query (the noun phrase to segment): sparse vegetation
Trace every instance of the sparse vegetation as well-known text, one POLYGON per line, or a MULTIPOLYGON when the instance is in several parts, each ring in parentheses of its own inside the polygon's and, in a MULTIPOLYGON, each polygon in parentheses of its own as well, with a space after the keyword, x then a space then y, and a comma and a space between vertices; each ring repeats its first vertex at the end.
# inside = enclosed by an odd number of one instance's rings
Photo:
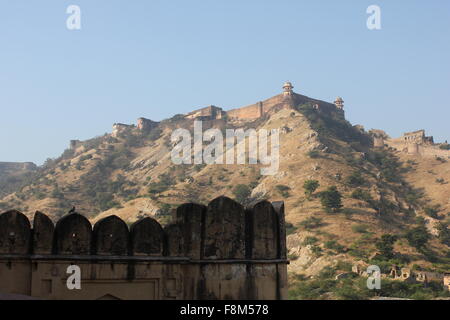
POLYGON ((423 224, 422 224, 418 226, 411 229, 406 232, 405 237, 408 241, 411 246, 419 250, 423 250, 430 239, 430 235, 427 230, 425 225, 423 224))
POLYGON ((363 234, 367 233, 368 227, 367 225, 363 224, 356 224, 352 226, 352 231, 356 233, 360 233, 363 234))
POLYGON ((308 199, 310 199, 312 195, 318 188, 320 186, 319 181, 315 180, 306 180, 304 183, 303 187, 305 191, 305 194, 308 199))
POLYGON ((390 259, 394 257, 394 243, 398 240, 397 236, 389 234, 384 234, 376 243, 376 247, 379 251, 382 257, 386 259, 390 259))
POLYGON ((284 185, 277 185, 276 188, 277 190, 283 198, 287 198, 290 197, 290 193, 288 192, 292 189, 288 186, 284 185))
POLYGON ((437 224, 438 238, 441 242, 442 243, 450 247, 450 231, 448 223, 444 222, 440 222, 437 224))
POLYGON ((285 226, 286 230, 286 235, 290 235, 295 233, 297 231, 297 227, 295 227, 292 223, 286 222, 285 226))
POLYGON ((419 283, 410 283, 386 279, 382 279, 381 284, 381 290, 371 290, 367 288, 367 279, 363 277, 358 277, 354 275, 336 280, 333 278, 337 275, 338 269, 337 267, 327 267, 322 270, 317 278, 309 279, 301 275, 296 275, 290 287, 289 294, 289 299, 296 300, 305 300, 328 299, 332 298, 342 300, 366 300, 376 296, 399 298, 404 298, 416 300, 423 300, 441 297, 450 297, 450 292, 446 292, 441 283, 431 282, 426 285, 419 283))
POLYGON ((438 161, 442 163, 446 163, 447 161, 447 160, 441 157, 437 156, 436 157, 435 159, 438 161))
POLYGON ((318 238, 309 236, 308 238, 307 236, 303 242, 303 245, 311 245, 316 244, 319 240, 318 238))
POLYGON ((243 184, 240 184, 235 187, 234 188, 232 192, 234 196, 236 201, 240 203, 245 203, 250 195, 251 194, 251 190, 248 186, 243 184))
POLYGON ((373 199, 368 191, 358 188, 352 192, 351 197, 354 199, 361 200, 369 203, 373 202, 373 199))
POLYGON ((343 253, 345 248, 344 246, 339 244, 336 240, 329 240, 324 243, 324 247, 327 249, 335 251, 337 253, 343 253))
POLYGON ((365 183, 365 179, 363 177, 360 172, 355 171, 349 176, 345 179, 345 182, 347 186, 352 187, 357 187, 361 186, 365 183))
POLYGON ((307 218, 298 224, 306 230, 310 230, 318 228, 322 226, 323 226, 323 220, 320 218, 315 217, 311 217, 307 218))
POLYGON ((159 179, 160 180, 156 182, 152 182, 148 184, 148 190, 149 194, 153 194, 154 195, 162 193, 168 190, 173 183, 171 178, 170 178, 168 174, 162 174, 158 177, 159 179))
POLYGON ((440 205, 437 205, 433 206, 426 206, 424 209, 425 214, 432 218, 437 219, 439 219, 439 214, 441 206, 440 205))
POLYGON ((317 151, 314 150, 310 151, 307 153, 308 157, 312 158, 313 159, 319 158, 320 157, 320 153, 317 151))

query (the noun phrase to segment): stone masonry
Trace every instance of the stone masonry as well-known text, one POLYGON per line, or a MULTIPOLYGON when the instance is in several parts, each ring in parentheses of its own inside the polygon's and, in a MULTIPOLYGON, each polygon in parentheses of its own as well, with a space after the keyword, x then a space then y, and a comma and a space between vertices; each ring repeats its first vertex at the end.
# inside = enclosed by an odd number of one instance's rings
POLYGON ((144 218, 129 227, 118 217, 110 216, 99 221, 93 226, 85 217, 77 213, 70 213, 62 218, 54 225, 46 215, 36 211, 32 224, 23 213, 14 210, 0 214, 0 294, 16 294, 42 299, 158 299, 287 299, 287 268, 284 206, 282 202, 271 203, 263 201, 247 209, 227 197, 219 197, 206 206, 190 203, 181 205, 176 211, 175 222, 163 228, 154 218, 144 218), (81 267, 81 290, 69 290, 66 285, 68 275, 66 271, 71 264, 81 267))

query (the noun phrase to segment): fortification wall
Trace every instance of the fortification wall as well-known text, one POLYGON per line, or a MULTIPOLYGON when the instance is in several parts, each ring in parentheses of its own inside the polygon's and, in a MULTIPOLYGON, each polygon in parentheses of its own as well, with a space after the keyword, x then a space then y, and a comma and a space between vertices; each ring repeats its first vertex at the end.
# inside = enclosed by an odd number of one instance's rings
POLYGON ((262 103, 259 103, 241 108, 228 111, 227 110, 227 114, 229 118, 240 119, 256 119, 262 117, 263 113, 262 107, 262 103))
POLYGON ((275 96, 268 99, 245 107, 224 111, 222 109, 212 106, 193 111, 185 116, 186 118, 191 119, 207 118, 220 119, 226 114, 230 119, 241 120, 248 120, 257 119, 271 112, 286 108, 293 108, 302 104, 311 103, 317 105, 317 110, 324 113, 332 113, 344 115, 344 111, 336 107, 336 105, 310 98, 309 97, 294 93, 288 94, 284 93, 275 96))
POLYGON ((287 270, 284 207, 283 202, 273 203, 263 201, 247 209, 227 197, 219 197, 206 206, 191 203, 182 205, 176 211, 175 222, 163 228, 158 222, 150 218, 141 219, 129 228, 119 217, 111 216, 98 221, 93 228, 85 217, 76 213, 66 215, 54 225, 46 215, 36 211, 32 225, 25 215, 17 211, 9 211, 0 215, 0 293, 26 295, 44 299, 285 299, 287 292, 287 270), (69 275, 66 271, 71 264, 81 267, 81 290, 69 290, 65 284, 69 275))
POLYGON ((438 147, 434 146, 420 145, 419 144, 418 149, 419 154, 425 157, 441 157, 446 159, 450 158, 450 150, 443 150, 438 147))
POLYGON ((37 169, 37 167, 34 163, 30 162, 25 162, 21 163, 17 162, 0 162, 0 173, 10 173, 15 172, 32 171, 37 169))
POLYGON ((276 108, 286 108, 293 107, 293 96, 288 96, 281 94, 260 102, 244 107, 227 111, 227 113, 230 118, 246 120, 249 119, 256 119, 261 117, 276 108))
POLYGON ((413 155, 418 155, 429 158, 436 157, 441 157, 446 159, 450 158, 450 150, 441 150, 438 146, 425 143, 406 142, 403 137, 402 138, 390 139, 384 141, 384 143, 393 148, 401 152, 413 155))
POLYGON ((196 110, 190 113, 185 116, 187 119, 198 119, 200 118, 212 120, 215 119, 222 119, 226 113, 221 108, 214 106, 209 106, 204 108, 196 110))

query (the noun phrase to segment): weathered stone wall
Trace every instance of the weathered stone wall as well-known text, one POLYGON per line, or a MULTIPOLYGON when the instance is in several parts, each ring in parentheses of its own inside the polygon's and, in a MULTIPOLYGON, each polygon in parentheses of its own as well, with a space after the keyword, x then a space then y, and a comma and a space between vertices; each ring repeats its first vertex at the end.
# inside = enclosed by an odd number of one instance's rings
POLYGON ((450 151, 446 150, 440 149, 438 145, 435 145, 426 143, 406 142, 402 136, 402 138, 390 139, 384 141, 384 145, 385 144, 399 151, 412 155, 417 155, 425 157, 441 157, 446 159, 450 157, 450 151))
POLYGON ((21 163, 17 162, 0 162, 0 175, 4 174, 8 174, 21 173, 29 171, 33 171, 37 169, 37 167, 34 163, 28 162, 21 163))
POLYGON ((36 212, 32 226, 25 215, 17 211, 9 211, 0 215, 0 293, 25 295, 43 299, 285 299, 287 292, 287 270, 284 207, 283 203, 261 202, 247 209, 225 196, 214 200, 207 206, 186 203, 177 209, 174 223, 163 228, 158 222, 150 218, 141 219, 129 228, 119 217, 111 216, 98 221, 93 228, 85 217, 76 213, 66 215, 54 225, 46 215, 36 212), (69 290, 66 285, 68 275, 66 271, 71 264, 81 267, 81 290, 69 290))
MULTIPOLYGON (((280 94, 266 100, 244 107, 222 112, 227 115, 229 119, 240 120, 247 120, 258 119, 271 112, 286 108, 292 108, 307 103, 311 103, 315 104, 320 112, 329 113, 335 113, 343 115, 343 110, 338 109, 335 105, 322 101, 310 98, 296 93, 293 93, 288 95, 284 94, 280 94)), ((196 111, 186 116, 189 118, 194 118, 198 117, 207 111, 207 107, 196 111)))
POLYGON ((373 138, 374 147, 383 147, 386 145, 399 151, 407 154, 425 157, 435 157, 450 158, 450 150, 444 150, 439 148, 439 144, 435 144, 432 136, 426 136, 425 130, 420 130, 412 132, 404 133, 402 137, 392 139, 388 137, 386 133, 380 130, 371 130, 370 132, 373 138))
POLYGON ((248 119, 255 119, 259 118, 263 116, 263 113, 262 102, 256 104, 228 111, 227 110, 227 114, 229 118, 245 120, 248 119))
POLYGON ((202 119, 207 120, 222 119, 226 113, 221 108, 214 106, 209 106, 204 108, 196 110, 192 112, 187 115, 186 116, 187 119, 202 119))

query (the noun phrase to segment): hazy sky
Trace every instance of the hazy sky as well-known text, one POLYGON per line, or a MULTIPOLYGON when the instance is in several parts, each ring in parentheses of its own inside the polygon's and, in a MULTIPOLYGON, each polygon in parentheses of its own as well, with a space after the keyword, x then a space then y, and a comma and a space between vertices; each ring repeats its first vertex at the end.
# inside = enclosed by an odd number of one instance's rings
POLYGON ((264 0, 144 0, 140 1, 86 0, 0 0, 0 161, 33 161, 40 164, 47 158, 60 155, 71 139, 86 139, 109 132, 114 122, 133 123, 140 115, 156 121, 212 104, 229 109, 253 103, 279 93, 284 80, 292 81, 296 92, 331 102, 338 95, 344 97, 347 118, 354 124, 383 129, 393 136, 423 128, 439 142, 450 138, 450 0, 371 0, 310 1, 264 0), (382 30, 371 31, 366 28, 367 7, 373 4, 381 6, 382 30), (81 8, 81 30, 70 31, 66 27, 66 8, 73 3, 81 8))

